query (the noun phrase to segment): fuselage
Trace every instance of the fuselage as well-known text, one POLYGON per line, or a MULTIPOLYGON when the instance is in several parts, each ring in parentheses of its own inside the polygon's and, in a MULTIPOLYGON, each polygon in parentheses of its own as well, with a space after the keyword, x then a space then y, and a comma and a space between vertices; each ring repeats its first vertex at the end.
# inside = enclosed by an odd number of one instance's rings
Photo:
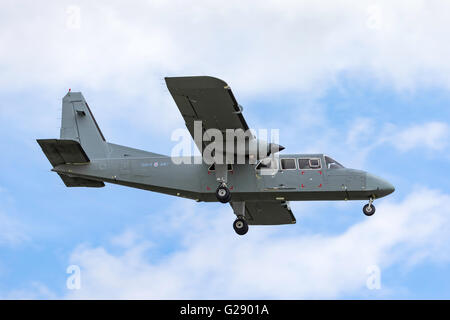
MULTIPOLYGON (((249 225, 276 225, 297 223, 288 201, 327 200, 369 200, 363 207, 363 214, 371 217, 375 212, 374 200, 392 193, 395 189, 389 182, 363 171, 346 168, 333 159, 322 154, 281 154, 282 147, 275 143, 269 143, 255 137, 243 116, 241 108, 226 82, 217 78, 205 76, 173 77, 165 78, 167 86, 202 157, 172 157, 111 143, 106 140, 81 92, 69 92, 63 97, 60 139, 37 139, 38 144, 66 187, 86 187, 93 188, 104 187, 106 182, 201 201, 229 203, 236 217, 232 227, 240 235, 245 235, 249 225), (224 157, 227 164, 221 164, 224 157)), ((172 150, 184 149, 184 140, 172 150)))
MULTIPOLYGON (((232 193, 233 201, 268 200, 303 201, 310 200, 364 200, 386 196, 394 191, 394 187, 388 182, 364 171, 346 168, 337 163, 330 163, 330 158, 320 154, 290 154, 271 158, 268 165, 264 166, 260 164, 234 164, 229 167, 227 185, 232 193)), ((157 156, 121 157, 101 159, 94 159, 88 163, 80 165, 65 164, 57 166, 53 170, 61 174, 101 181, 182 197, 200 201, 217 201, 215 194, 218 184, 215 173, 214 168, 194 158, 173 158, 166 156, 157 156)))

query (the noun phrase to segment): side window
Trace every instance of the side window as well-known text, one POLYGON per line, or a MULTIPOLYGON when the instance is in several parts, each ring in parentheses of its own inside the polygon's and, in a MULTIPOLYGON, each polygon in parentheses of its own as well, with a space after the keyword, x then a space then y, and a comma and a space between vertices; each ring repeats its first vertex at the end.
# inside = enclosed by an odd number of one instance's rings
POLYGON ((321 166, 320 159, 311 159, 310 158, 309 163, 310 168, 315 169, 319 169, 321 166))
POLYGON ((299 169, 310 169, 309 164, 309 159, 298 159, 299 169))
POLYGON ((300 158, 302 159, 298 159, 299 169, 303 170, 312 169, 320 169, 321 167, 321 162, 319 158, 300 158))
POLYGON ((281 159, 281 168, 284 170, 295 170, 296 168, 295 159, 281 159))

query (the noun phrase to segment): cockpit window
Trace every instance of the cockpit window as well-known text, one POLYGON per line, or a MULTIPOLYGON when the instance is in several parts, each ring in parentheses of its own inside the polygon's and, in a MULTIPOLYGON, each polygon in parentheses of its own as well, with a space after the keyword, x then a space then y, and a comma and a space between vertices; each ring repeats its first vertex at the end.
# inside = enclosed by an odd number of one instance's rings
POLYGON ((299 158, 298 161, 299 169, 303 170, 312 169, 320 169, 321 167, 321 162, 319 158, 299 158))
POLYGON ((325 156, 325 158, 326 164, 328 169, 334 169, 345 168, 340 163, 333 159, 327 156, 325 156))

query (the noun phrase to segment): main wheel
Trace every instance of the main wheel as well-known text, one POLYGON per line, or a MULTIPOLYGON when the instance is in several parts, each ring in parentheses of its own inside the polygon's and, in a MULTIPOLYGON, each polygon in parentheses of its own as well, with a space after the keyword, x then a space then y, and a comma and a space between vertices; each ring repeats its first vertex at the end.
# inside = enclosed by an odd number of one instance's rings
POLYGON ((374 205, 373 204, 369 205, 371 204, 366 204, 363 208, 363 213, 367 216, 371 216, 375 213, 376 209, 374 205))
POLYGON ((228 203, 231 199, 231 193, 227 187, 223 185, 222 185, 218 187, 216 191, 216 196, 219 201, 223 203, 228 203))
POLYGON ((233 227, 235 231, 238 235, 245 235, 248 231, 248 226, 247 222, 243 219, 241 218, 239 218, 235 220, 233 224, 233 227))

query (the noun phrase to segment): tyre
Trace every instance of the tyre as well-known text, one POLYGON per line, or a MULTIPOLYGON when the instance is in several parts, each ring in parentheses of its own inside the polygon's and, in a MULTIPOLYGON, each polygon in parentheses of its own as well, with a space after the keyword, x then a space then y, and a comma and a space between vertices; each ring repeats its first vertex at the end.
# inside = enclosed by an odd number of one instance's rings
POLYGON ((363 213, 367 216, 372 216, 375 212, 376 210, 374 205, 372 204, 373 205, 366 204, 363 208, 363 213))
POLYGON ((231 193, 227 187, 225 186, 219 186, 216 191, 216 197, 220 202, 225 203, 229 202, 231 199, 231 193))
POLYGON ((248 231, 248 226, 247 222, 243 219, 241 218, 239 218, 235 220, 233 224, 233 227, 235 231, 238 235, 245 235, 248 231))

